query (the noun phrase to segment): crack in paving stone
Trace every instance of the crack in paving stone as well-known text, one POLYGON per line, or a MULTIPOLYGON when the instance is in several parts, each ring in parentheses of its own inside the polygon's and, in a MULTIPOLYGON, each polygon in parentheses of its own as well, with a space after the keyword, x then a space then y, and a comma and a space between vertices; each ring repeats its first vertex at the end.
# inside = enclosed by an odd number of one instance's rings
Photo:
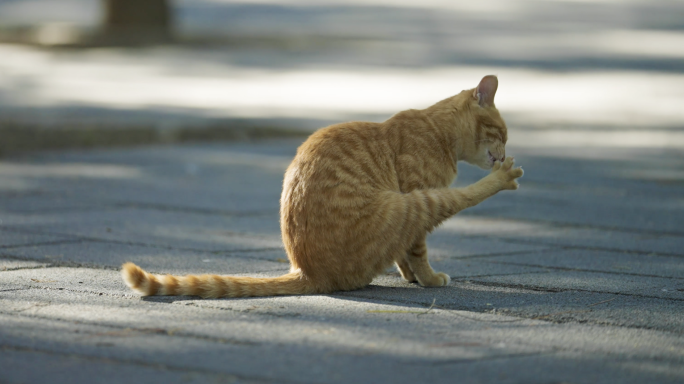
POLYGON ((645 277, 653 277, 667 279, 671 279, 684 280, 684 277, 664 276, 649 274, 644 274, 629 272, 622 272, 598 270, 578 268, 565 267, 553 266, 546 266, 538 264, 524 263, 511 262, 501 261, 487 261, 494 264, 513 265, 535 267, 555 270, 570 271, 584 272, 593 273, 610 274, 621 275, 636 276, 645 277))
POLYGON ((258 376, 249 376, 238 374, 227 373, 194 367, 187 367, 170 365, 166 364, 132 359, 116 358, 111 356, 101 357, 90 354, 75 353, 73 352, 66 353, 43 348, 28 347, 4 344, 0 346, 0 350, 21 352, 38 353, 62 357, 77 358, 89 361, 110 364, 123 364, 156 369, 166 370, 186 374, 190 373, 211 375, 221 379, 221 382, 233 382, 237 380, 246 380, 251 382, 272 383, 310 384, 314 384, 317 382, 303 381, 294 381, 290 379, 284 379, 280 378, 276 379, 258 376))

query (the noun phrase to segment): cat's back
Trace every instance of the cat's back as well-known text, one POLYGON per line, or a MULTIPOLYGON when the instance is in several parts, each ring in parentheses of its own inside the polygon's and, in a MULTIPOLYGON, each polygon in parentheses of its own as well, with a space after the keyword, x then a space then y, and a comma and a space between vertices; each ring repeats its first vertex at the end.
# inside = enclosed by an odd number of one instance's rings
POLYGON ((286 177, 290 175, 308 183, 315 189, 328 189, 345 185, 353 185, 356 189, 375 188, 391 188, 397 182, 392 178, 394 163, 393 152, 381 124, 369 122, 348 122, 330 126, 319 130, 310 136, 299 148, 296 156, 289 168, 286 177))

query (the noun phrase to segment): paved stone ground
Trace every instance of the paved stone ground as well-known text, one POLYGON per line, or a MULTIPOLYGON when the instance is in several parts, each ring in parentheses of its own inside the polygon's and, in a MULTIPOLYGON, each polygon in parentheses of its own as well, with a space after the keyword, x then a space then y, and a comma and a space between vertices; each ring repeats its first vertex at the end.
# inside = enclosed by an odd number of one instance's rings
MULTIPOLYGON (((283 173, 300 140, 278 140, 217 145, 196 145, 43 153, 2 160, 0 171, 0 383, 48 382, 53 383, 103 382, 374 383, 456 382, 469 383, 681 383, 684 379, 684 256, 682 151, 677 149, 526 147, 508 148, 526 171, 520 191, 505 192, 449 220, 428 239, 433 267, 451 274, 453 281, 449 287, 428 289, 404 282, 394 270, 376 279, 371 286, 358 291, 317 296, 205 300, 189 297, 140 297, 127 290, 117 271, 123 261, 133 261, 154 272, 275 276, 288 270, 278 228, 278 203, 283 173)), ((484 175, 483 171, 461 165, 458 186, 471 183, 484 175)))

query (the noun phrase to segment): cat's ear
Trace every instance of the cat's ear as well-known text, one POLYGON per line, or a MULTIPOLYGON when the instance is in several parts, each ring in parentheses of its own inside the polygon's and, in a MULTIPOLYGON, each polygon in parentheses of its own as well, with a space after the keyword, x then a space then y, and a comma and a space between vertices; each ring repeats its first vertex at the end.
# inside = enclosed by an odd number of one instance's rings
POLYGON ((487 107, 494 106, 494 99, 498 86, 498 80, 496 76, 492 75, 487 76, 483 77, 478 86, 473 92, 473 96, 478 102, 481 107, 487 107))

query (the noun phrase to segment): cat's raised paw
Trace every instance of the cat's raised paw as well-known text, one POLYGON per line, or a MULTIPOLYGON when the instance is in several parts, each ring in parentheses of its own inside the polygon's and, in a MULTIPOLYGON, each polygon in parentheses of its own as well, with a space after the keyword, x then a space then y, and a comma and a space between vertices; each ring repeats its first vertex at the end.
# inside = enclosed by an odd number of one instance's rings
POLYGON ((497 162, 492 169, 492 174, 497 176, 501 182, 501 190, 514 190, 518 189, 519 185, 516 180, 517 178, 522 177, 524 173, 521 167, 514 168, 514 157, 507 157, 503 163, 497 162))

